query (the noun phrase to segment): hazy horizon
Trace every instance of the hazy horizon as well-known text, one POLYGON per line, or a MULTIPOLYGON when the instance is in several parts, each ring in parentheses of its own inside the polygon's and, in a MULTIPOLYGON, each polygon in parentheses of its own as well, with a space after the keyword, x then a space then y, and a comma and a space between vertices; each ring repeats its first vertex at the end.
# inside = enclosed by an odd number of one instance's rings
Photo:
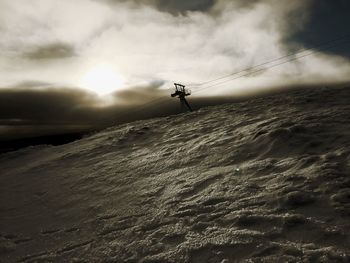
MULTIPOLYGON (((350 4, 344 0, 330 1, 300 0, 295 1, 259 0, 250 1, 204 0, 185 1, 135 0, 130 1, 104 0, 80 0, 72 1, 43 0, 23 1, 0 0, 0 108, 0 132, 16 130, 20 134, 32 130, 45 130, 45 126, 64 131, 76 126, 98 126, 139 118, 132 109, 136 105, 168 97, 172 89, 173 82, 181 82, 193 91, 191 99, 198 100, 202 97, 226 97, 252 94, 268 88, 316 85, 324 86, 336 83, 345 83, 350 80, 350 51, 347 44, 350 39, 348 32, 349 19, 346 14, 350 4), (252 71, 226 78, 219 78, 303 50, 307 52, 264 65, 252 71)), ((152 108, 144 107, 144 114, 153 116, 152 108)), ((175 108, 164 112, 177 112, 175 108)), ((177 105, 175 100, 171 105, 177 105)))

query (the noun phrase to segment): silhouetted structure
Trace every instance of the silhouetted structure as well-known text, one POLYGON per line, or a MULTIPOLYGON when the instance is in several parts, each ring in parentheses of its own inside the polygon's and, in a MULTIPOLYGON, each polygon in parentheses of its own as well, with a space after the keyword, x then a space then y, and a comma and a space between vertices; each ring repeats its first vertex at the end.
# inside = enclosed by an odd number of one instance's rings
POLYGON ((188 110, 192 112, 193 111, 191 107, 185 97, 191 95, 191 92, 188 90, 186 90, 184 85, 176 83, 174 83, 175 87, 175 93, 171 94, 171 97, 178 97, 180 100, 182 110, 186 105, 188 109, 188 110))

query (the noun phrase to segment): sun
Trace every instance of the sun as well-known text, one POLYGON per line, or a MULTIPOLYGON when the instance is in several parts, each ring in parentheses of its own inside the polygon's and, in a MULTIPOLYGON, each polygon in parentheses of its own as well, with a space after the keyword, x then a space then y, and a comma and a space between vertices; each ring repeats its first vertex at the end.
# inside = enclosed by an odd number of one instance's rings
POLYGON ((123 81, 121 77, 113 67, 104 65, 100 65, 93 68, 86 72, 81 79, 79 85, 83 88, 90 90, 100 95, 106 95, 115 91, 121 88, 123 81))

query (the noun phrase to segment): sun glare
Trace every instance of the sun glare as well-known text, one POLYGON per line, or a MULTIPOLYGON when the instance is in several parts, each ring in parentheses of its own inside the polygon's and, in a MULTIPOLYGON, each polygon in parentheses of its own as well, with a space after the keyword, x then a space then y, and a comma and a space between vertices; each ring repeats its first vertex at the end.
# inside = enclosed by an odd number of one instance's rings
POLYGON ((123 81, 119 74, 110 66, 98 66, 88 71, 82 78, 80 82, 80 86, 84 88, 92 91, 100 95, 106 95, 115 91, 122 87, 123 81))

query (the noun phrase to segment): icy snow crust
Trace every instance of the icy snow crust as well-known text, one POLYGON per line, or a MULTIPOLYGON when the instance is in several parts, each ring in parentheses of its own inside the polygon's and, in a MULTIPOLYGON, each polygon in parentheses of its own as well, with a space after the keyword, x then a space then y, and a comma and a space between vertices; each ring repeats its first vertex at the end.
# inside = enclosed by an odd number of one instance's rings
POLYGON ((250 100, 244 102, 207 108, 191 113, 131 123, 111 128, 72 143, 57 147, 45 146, 29 148, 0 156, 0 262, 223 262, 349 262, 350 248, 350 176, 350 88, 323 89, 297 90, 288 93, 250 100))

